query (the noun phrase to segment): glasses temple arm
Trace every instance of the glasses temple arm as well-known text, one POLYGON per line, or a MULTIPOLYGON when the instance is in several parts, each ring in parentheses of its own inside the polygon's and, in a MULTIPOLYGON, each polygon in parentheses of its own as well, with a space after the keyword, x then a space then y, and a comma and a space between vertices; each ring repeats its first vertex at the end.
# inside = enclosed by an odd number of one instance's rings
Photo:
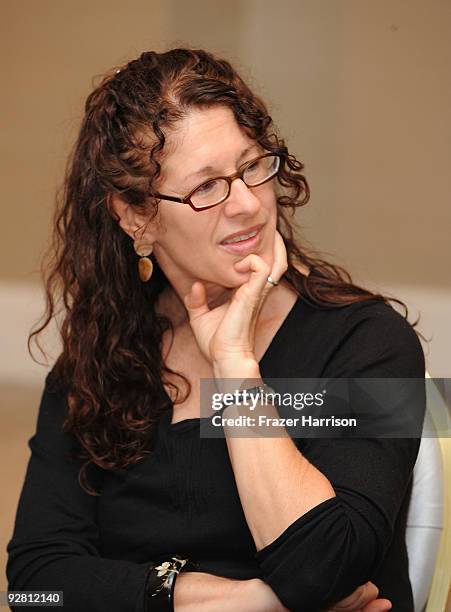
POLYGON ((153 194, 152 194, 154 198, 165 200, 181 203, 185 203, 185 200, 181 198, 173 196, 169 196, 157 193, 153 194))

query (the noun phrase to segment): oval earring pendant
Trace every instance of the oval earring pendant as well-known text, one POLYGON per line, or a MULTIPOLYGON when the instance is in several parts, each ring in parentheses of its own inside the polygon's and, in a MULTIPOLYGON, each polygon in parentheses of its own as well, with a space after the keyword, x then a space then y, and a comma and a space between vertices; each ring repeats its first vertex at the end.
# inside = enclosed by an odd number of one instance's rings
POLYGON ((151 278, 153 271, 153 264, 151 260, 147 257, 143 257, 139 259, 138 265, 139 277, 142 282, 147 282, 151 278))

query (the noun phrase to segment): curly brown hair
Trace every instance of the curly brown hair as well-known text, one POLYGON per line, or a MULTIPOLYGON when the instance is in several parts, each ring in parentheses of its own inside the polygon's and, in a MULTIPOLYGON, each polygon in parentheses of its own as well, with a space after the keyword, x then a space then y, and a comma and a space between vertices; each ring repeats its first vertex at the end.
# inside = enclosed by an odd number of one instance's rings
POLYGON ((158 200, 153 197, 168 129, 183 118, 190 109, 222 105, 231 109, 238 124, 266 150, 281 155, 281 167, 277 177, 278 229, 282 235, 287 249, 289 265, 285 278, 302 299, 319 308, 338 308, 363 300, 394 300, 407 309, 400 301, 355 286, 346 270, 322 259, 311 249, 299 245, 294 233, 293 212, 309 201, 309 187, 302 173, 304 166, 288 150, 283 139, 277 135, 265 105, 248 87, 229 63, 203 50, 179 48, 162 53, 145 52, 125 66, 107 74, 87 98, 81 128, 69 160, 54 219, 54 238, 43 264, 47 303, 42 322, 29 336, 28 343, 34 338, 42 351, 37 337, 62 307, 63 319, 60 329, 63 349, 48 379, 50 385, 68 390, 68 410, 63 428, 74 433, 80 445, 78 457, 83 461, 79 476, 80 485, 89 493, 96 494, 87 479, 87 467, 93 463, 103 469, 123 468, 138 462, 151 451, 149 436, 162 412, 167 409, 168 397, 160 391, 167 374, 180 376, 189 387, 181 398, 177 385, 167 383, 176 393, 175 403, 184 400, 191 390, 188 379, 166 367, 161 354, 163 332, 173 330, 170 320, 155 312, 155 303, 168 281, 154 258, 154 272, 150 283, 139 282, 133 242, 120 227, 111 205, 111 195, 116 194, 136 210, 150 216, 156 213, 158 200), (311 269, 308 277, 299 272, 296 261, 311 269))

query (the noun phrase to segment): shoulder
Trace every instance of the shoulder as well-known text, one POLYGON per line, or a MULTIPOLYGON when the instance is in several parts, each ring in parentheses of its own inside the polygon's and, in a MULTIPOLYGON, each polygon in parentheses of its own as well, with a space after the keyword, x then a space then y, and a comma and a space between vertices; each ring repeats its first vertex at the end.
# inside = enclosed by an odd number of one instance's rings
POLYGON ((346 306, 337 313, 335 325, 339 324, 339 332, 335 334, 336 344, 334 353, 328 366, 337 372, 336 376, 347 376, 356 375, 371 376, 424 377, 425 367, 423 350, 417 334, 408 320, 387 303, 376 300, 370 300, 346 306))
POLYGON ((30 439, 30 445, 32 449, 40 448, 49 452, 54 455, 61 455, 73 451, 77 446, 75 436, 69 433, 64 430, 64 424, 68 411, 68 395, 69 391, 68 387, 57 380, 52 369, 46 377, 44 386, 38 410, 36 429, 34 436, 30 439))
POLYGON ((344 333, 349 333, 359 329, 362 335, 367 334, 374 340, 380 340, 384 339, 398 342, 416 343, 418 337, 414 329, 409 321, 389 304, 379 300, 366 300, 364 301, 355 303, 338 310, 338 319, 344 333))
POLYGON ((339 377, 356 376, 405 377, 423 377, 425 369, 423 350, 417 334, 410 323, 390 305, 382 301, 372 299, 354 303, 340 308, 324 309, 311 306, 299 299, 290 331, 304 350, 308 347, 310 359, 314 360, 323 376, 339 377))

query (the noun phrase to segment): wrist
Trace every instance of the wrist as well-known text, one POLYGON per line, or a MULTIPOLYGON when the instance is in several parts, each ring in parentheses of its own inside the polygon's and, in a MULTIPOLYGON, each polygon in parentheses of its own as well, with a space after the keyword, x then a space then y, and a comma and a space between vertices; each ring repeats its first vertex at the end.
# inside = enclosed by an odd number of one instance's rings
POLYGON ((147 576, 145 589, 146 595, 146 610, 154 612, 174 612, 174 594, 176 578, 184 569, 192 568, 196 569, 196 564, 177 555, 169 558, 159 564, 153 563, 149 566, 149 570, 147 576))
POLYGON ((225 396, 240 394, 245 390, 260 386, 264 384, 260 375, 242 377, 244 376, 234 376, 231 375, 227 376, 223 376, 216 378, 215 383, 218 392, 225 396))
POLYGON ((216 385, 220 393, 233 393, 237 390, 253 387, 262 384, 262 380, 259 365, 255 358, 247 358, 232 360, 230 359, 213 362, 213 369, 216 385))
POLYGON ((257 586, 249 587, 250 580, 238 580, 201 572, 183 572, 177 579, 174 592, 175 596, 174 604, 176 612, 237 612, 262 612, 262 608, 255 607, 253 598, 257 586))
POLYGON ((261 379, 261 376, 259 364, 255 357, 246 357, 244 358, 228 358, 214 361, 212 364, 214 375, 216 379, 239 379, 243 380, 248 379, 261 379))

